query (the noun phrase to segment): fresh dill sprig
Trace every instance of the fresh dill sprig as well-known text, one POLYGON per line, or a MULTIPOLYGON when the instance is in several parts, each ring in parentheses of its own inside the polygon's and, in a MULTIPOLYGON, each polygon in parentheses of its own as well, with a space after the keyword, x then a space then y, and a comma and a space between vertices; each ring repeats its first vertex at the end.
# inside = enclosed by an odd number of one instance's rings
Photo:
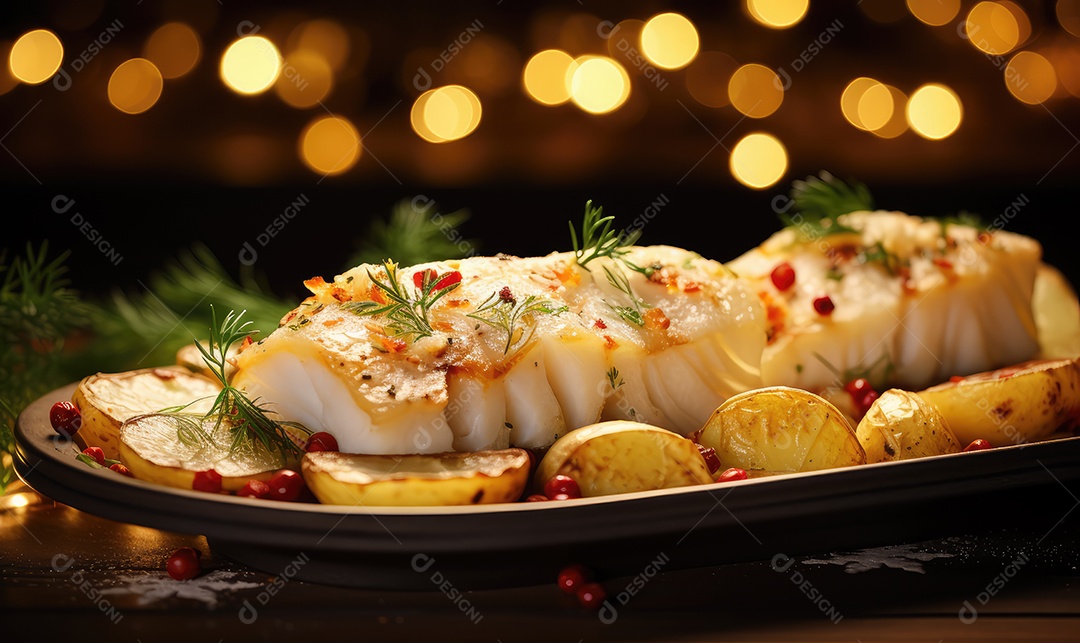
POLYGON ((516 345, 524 345, 535 330, 535 323, 528 325, 528 333, 524 324, 528 324, 536 314, 557 314, 568 310, 567 306, 557 306, 554 302, 531 295, 520 301, 514 297, 509 287, 503 287, 500 291, 495 292, 468 316, 505 332, 507 336, 504 348, 504 355, 509 353, 511 348, 516 345))
POLYGON ((605 373, 613 391, 623 386, 625 382, 623 381, 617 368, 613 366, 605 373))
POLYGON ((586 203, 580 241, 572 222, 568 222, 576 264, 588 270, 587 264, 593 260, 602 257, 621 259, 628 251, 628 247, 633 245, 640 236, 640 229, 627 233, 623 231, 613 231, 614 216, 602 216, 603 207, 594 208, 591 199, 586 203))
POLYGON ((343 307, 361 316, 384 316, 388 321, 387 325, 396 336, 418 339, 432 335, 434 331, 428 316, 430 308, 443 297, 460 286, 461 273, 455 270, 437 275, 433 269, 414 274, 414 288, 410 289, 398 279, 398 265, 389 258, 383 261, 386 281, 379 280, 369 269, 366 274, 382 296, 383 301, 363 301, 346 303, 343 307))
POLYGON ((790 197, 799 213, 805 218, 819 220, 827 218, 834 218, 840 215, 874 208, 874 202, 868 188, 860 182, 852 181, 850 185, 835 177, 827 171, 821 171, 818 177, 810 176, 805 180, 797 180, 793 182, 790 197))
POLYGON ((227 372, 229 350, 235 345, 248 339, 256 331, 248 329, 252 322, 243 320, 244 312, 231 311, 219 325, 215 311, 211 308, 212 325, 206 345, 196 343, 210 372, 223 385, 210 408, 203 416, 184 411, 191 404, 162 411, 176 419, 178 436, 182 443, 189 444, 217 434, 224 424, 232 435, 230 450, 234 452, 258 440, 269 454, 278 453, 283 463, 294 457, 302 455, 303 451, 290 435, 290 431, 312 433, 300 423, 273 419, 265 406, 230 384, 227 372), (214 429, 207 435, 203 428, 202 421, 214 420, 214 429))
POLYGON ((414 265, 434 261, 460 258, 475 253, 480 244, 478 240, 465 237, 460 230, 461 225, 471 217, 467 210, 460 210, 444 214, 440 213, 438 207, 433 201, 416 197, 403 199, 395 204, 388 219, 374 218, 359 244, 359 248, 348 260, 347 269, 363 264, 376 264, 386 257, 393 257, 402 265, 414 265))
POLYGON ((890 381, 895 367, 890 355, 884 352, 870 364, 865 366, 861 364, 841 371, 818 352, 812 352, 813 356, 827 368, 834 376, 834 385, 841 387, 856 379, 863 378, 869 381, 874 389, 880 391, 885 389, 890 381))
POLYGON ((602 267, 609 283, 629 298, 632 306, 616 306, 609 303, 609 307, 625 320, 638 326, 644 326, 645 321, 643 314, 645 309, 652 308, 649 304, 637 297, 632 288, 626 275, 616 266, 616 270, 612 270, 607 266, 602 267))

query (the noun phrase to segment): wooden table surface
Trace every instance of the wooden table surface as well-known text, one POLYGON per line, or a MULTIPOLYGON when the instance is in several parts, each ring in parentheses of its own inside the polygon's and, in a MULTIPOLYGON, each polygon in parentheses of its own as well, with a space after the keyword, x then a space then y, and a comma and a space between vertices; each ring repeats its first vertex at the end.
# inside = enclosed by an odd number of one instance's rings
POLYGON ((4 641, 55 640, 61 635, 116 641, 372 640, 579 641, 607 640, 892 641, 1080 640, 1080 512, 1065 503, 1043 520, 922 542, 850 552, 822 552, 818 555, 671 571, 660 569, 648 577, 602 579, 613 610, 592 613, 550 584, 451 595, 434 588, 426 592, 383 591, 334 587, 267 575, 216 556, 201 536, 170 533, 103 519, 51 501, 18 484, 4 496, 0 522, 0 628, 4 641), (204 551, 203 575, 191 581, 173 581, 164 574, 164 561, 172 550, 185 544, 204 551))

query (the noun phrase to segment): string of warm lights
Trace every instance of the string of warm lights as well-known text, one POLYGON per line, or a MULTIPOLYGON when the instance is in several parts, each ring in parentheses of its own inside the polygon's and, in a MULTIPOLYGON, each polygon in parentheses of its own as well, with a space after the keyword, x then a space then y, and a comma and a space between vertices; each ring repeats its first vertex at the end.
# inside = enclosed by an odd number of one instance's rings
MULTIPOLYGON (((724 51, 704 50, 697 26, 682 14, 667 11, 644 20, 574 24, 578 44, 538 50, 516 69, 524 96, 545 107, 571 105, 597 117, 617 111, 630 101, 632 92, 665 87, 679 78, 696 103, 711 109, 731 108, 749 119, 766 120, 781 108, 789 88, 783 70, 754 62, 740 62, 724 51)), ((1032 20, 1022 7, 1010 0, 977 1, 962 15, 961 0, 864 0, 858 7, 869 19, 888 24, 908 14, 931 28, 952 29, 1000 69, 1007 90, 1017 101, 1034 106, 1067 95, 1080 96, 1080 55, 1076 48, 1034 44, 1032 20)), ((234 40, 220 53, 219 76, 227 88, 242 96, 257 96, 273 90, 278 98, 295 109, 322 107, 343 77, 350 48, 350 32, 337 21, 321 19, 302 23, 278 43, 256 24, 241 25, 234 40)), ((475 37, 485 27, 478 21, 445 51, 424 60, 412 82, 420 93, 411 104, 410 123, 415 134, 428 143, 443 144, 466 138, 479 127, 483 113, 481 97, 496 94, 497 61, 517 60, 513 45, 487 36, 475 37), (457 83, 434 86, 430 76, 457 54, 474 57, 457 83)), ((948 138, 962 125, 964 109, 957 91, 937 81, 901 88, 864 75, 851 80, 836 99, 847 123, 884 140, 910 132, 932 141, 948 138)), ((168 90, 167 83, 193 72, 203 56, 203 44, 196 30, 182 22, 169 22, 158 27, 146 40, 141 55, 118 64, 108 77, 106 92, 110 105, 127 114, 141 114, 151 109, 168 90)), ((314 172, 331 176, 350 170, 363 154, 360 132, 346 116, 335 114, 315 117, 300 132, 297 149, 302 162, 314 172)), ((18 84, 39 85, 64 72, 64 44, 52 30, 35 29, 0 47, 9 64, 0 73, 0 96, 18 84)), ((782 179, 789 163, 785 145, 773 134, 759 130, 743 137, 730 149, 730 171, 739 182, 754 189, 768 188, 782 179)), ((809 12, 809 0, 743 0, 747 18, 769 29, 784 30, 799 24, 809 12)), ((1054 13, 1063 31, 1080 38, 1080 0, 1057 0, 1054 13)))

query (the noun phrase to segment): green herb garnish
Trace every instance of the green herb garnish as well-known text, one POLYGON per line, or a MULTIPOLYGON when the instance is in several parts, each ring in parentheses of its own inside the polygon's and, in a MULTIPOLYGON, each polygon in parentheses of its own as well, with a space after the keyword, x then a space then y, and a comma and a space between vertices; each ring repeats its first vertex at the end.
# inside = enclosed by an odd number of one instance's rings
POLYGON ((624 383, 617 368, 613 366, 606 372, 607 378, 612 389, 615 390, 624 385, 624 383))
POLYGON ((613 231, 614 216, 602 216, 603 208, 593 208, 590 200, 586 203, 580 242, 572 221, 569 225, 573 249, 577 264, 589 271, 587 264, 592 260, 602 257, 609 257, 613 259, 621 259, 628 251, 628 247, 633 245, 640 236, 640 229, 630 233, 613 231))
POLYGON ((568 310, 567 306, 557 306, 554 302, 531 295, 520 301, 515 298, 508 287, 504 287, 499 291, 494 293, 477 308, 475 312, 467 315, 507 334, 504 355, 509 353, 511 348, 516 345, 524 345, 535 330, 535 324, 529 324, 535 314, 557 314, 568 310), (526 324, 530 325, 526 334, 526 324))
POLYGON ((385 302, 370 301, 350 302, 342 307, 362 316, 384 316, 388 321, 387 325, 395 336, 418 339, 432 335, 434 331, 429 321, 429 310, 440 299, 460 286, 461 275, 458 271, 436 274, 432 269, 414 275, 415 288, 411 289, 399 280, 397 263, 387 259, 382 263, 387 277, 385 281, 380 280, 368 269, 368 278, 385 297, 385 302))
POLYGON ((811 220, 833 219, 838 216, 852 212, 874 209, 874 202, 868 189, 864 184, 853 181, 850 185, 838 179, 826 171, 821 171, 818 177, 811 176, 804 180, 793 181, 790 197, 799 213, 811 220))
POLYGON ((632 289, 628 279, 617 266, 614 271, 605 265, 603 268, 609 283, 628 297, 632 306, 616 306, 609 303, 609 307, 625 320, 638 326, 644 326, 643 311, 652 307, 636 296, 632 289))

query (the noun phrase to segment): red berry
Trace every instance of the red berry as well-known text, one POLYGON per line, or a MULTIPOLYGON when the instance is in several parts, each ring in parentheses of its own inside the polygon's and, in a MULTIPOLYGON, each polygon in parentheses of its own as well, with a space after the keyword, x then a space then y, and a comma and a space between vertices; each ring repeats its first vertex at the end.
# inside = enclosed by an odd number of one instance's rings
POLYGON ((819 315, 826 316, 830 316, 836 307, 830 297, 826 295, 817 298, 813 300, 813 306, 815 310, 819 315))
POLYGON ((78 408, 70 401, 59 401, 52 406, 49 413, 50 423, 53 429, 58 433, 69 438, 75 435, 81 427, 81 414, 78 408))
POLYGON ((270 495, 271 489, 268 483, 261 480, 249 480, 237 493, 238 496, 256 498, 261 499, 266 498, 270 495))
POLYGON ((176 580, 187 580, 196 577, 200 570, 200 552, 191 547, 181 547, 174 551, 167 560, 166 566, 166 570, 169 576, 176 580))
POLYGON ((554 500, 559 500, 581 498, 581 492, 578 483, 572 478, 565 475, 559 474, 548 480, 545 484, 544 491, 546 496, 554 500))
POLYGON ((83 450, 82 453, 91 457, 100 465, 104 467, 105 465, 105 458, 103 450, 99 447, 95 446, 91 446, 83 450))
POLYGON ((584 566, 580 564, 574 564, 566 567, 560 571, 557 582, 559 589, 568 594, 575 594, 583 585, 591 580, 592 576, 589 570, 584 566))
POLYGON ((327 432, 316 432, 309 437, 304 448, 306 452, 327 451, 339 451, 339 447, 336 438, 331 434, 327 432))
POLYGON ((584 607, 589 609, 598 610, 602 605, 606 598, 606 592, 601 584, 594 582, 590 582, 581 586, 578 590, 576 594, 579 603, 584 607))
POLYGON ((293 501, 297 500, 305 489, 304 481, 301 475, 295 471, 287 469, 283 469, 276 472, 269 481, 270 492, 268 497, 272 499, 287 501, 293 501))
POLYGON ((192 487, 195 490, 213 493, 217 493, 221 491, 222 487, 222 476, 213 469, 208 470, 195 473, 192 487))
POLYGON ((122 475, 129 477, 135 477, 125 465, 118 463, 110 465, 109 469, 122 475))
POLYGON ((965 452, 984 450, 992 448, 992 446, 987 440, 983 439, 977 439, 973 441, 966 447, 962 450, 965 452))
POLYGON ((700 444, 696 445, 706 464, 709 470, 710 474, 714 473, 719 470, 721 464, 714 448, 705 446, 700 444))
POLYGON ((726 482, 744 480, 748 478, 748 475, 746 471, 740 468, 728 468, 718 476, 717 481, 720 482, 726 482))
POLYGON ((549 499, 548 497, 542 494, 531 494, 524 500, 527 502, 539 502, 548 501, 549 499))
MULTIPOLYGON (((434 286, 433 290, 436 291, 444 289, 461 282, 462 276, 459 271, 453 271, 444 275, 434 286)), ((508 287, 507 290, 509 292, 508 287)))
POLYGON ((771 281, 778 290, 785 291, 789 289, 794 285, 796 276, 794 269, 788 262, 783 262, 774 268, 770 275, 771 281))
POLYGON ((428 281, 433 280, 436 276, 436 272, 432 269, 428 269, 426 270, 417 272, 413 274, 413 281, 416 288, 421 289, 423 286, 424 281, 428 281))
POLYGON ((866 378, 857 378, 852 380, 845 385, 845 390, 851 395, 852 399, 860 413, 865 414, 879 395, 866 378))

